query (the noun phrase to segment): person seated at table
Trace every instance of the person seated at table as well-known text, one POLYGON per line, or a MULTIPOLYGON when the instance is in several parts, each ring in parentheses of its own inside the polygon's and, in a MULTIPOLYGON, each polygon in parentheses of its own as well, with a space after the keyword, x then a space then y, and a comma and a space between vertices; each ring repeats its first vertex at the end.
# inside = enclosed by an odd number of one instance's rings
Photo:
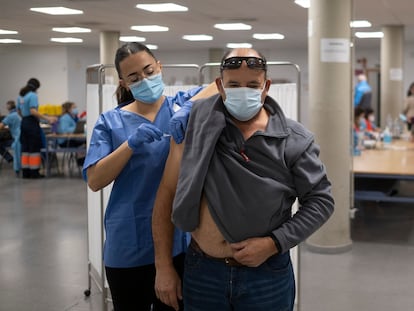
POLYGON ((363 126, 365 129, 365 134, 371 138, 373 139, 377 139, 381 130, 375 123, 375 113, 373 109, 368 107, 365 111, 365 113, 363 122, 365 122, 365 126, 363 126))
MULTIPOLYGON (((74 134, 76 127, 78 110, 76 104, 68 101, 62 104, 62 115, 59 117, 57 129, 57 134, 74 134)), ((85 143, 82 141, 76 140, 68 138, 59 138, 58 143, 60 147, 77 147, 85 143)))
MULTIPOLYGON (((59 119, 57 129, 57 134, 73 134, 76 128, 76 124, 78 120, 78 110, 76 104, 73 102, 68 101, 62 104, 62 114, 59 119)), ((67 138, 59 138, 57 141, 59 146, 63 148, 74 147, 78 147, 85 144, 86 141, 67 138)), ((79 154, 77 158, 78 165, 83 165, 83 163, 85 156, 84 154, 79 154)))
POLYGON ((7 126, 10 132, 12 139, 10 143, 10 140, 4 144, 0 144, 0 152, 5 158, 5 160, 9 162, 13 161, 13 167, 17 177, 21 169, 21 151, 20 134, 21 118, 16 109, 15 101, 9 100, 6 104, 9 113, 6 117, 1 120, 0 125, 0 130, 7 126), (14 156, 13 156, 4 148, 10 146, 12 147, 14 156))

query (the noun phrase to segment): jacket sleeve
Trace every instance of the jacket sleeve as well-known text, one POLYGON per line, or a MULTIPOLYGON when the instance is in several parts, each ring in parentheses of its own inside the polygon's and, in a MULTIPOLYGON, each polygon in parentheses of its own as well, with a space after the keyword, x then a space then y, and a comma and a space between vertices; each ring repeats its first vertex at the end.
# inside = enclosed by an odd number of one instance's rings
POLYGON ((279 251, 283 253, 305 240, 326 222, 333 212, 334 208, 334 200, 331 193, 331 184, 327 177, 325 168, 319 157, 319 146, 312 141, 303 153, 302 152, 292 165, 291 171, 299 202, 299 209, 295 214, 272 233, 279 243, 281 249, 279 251))

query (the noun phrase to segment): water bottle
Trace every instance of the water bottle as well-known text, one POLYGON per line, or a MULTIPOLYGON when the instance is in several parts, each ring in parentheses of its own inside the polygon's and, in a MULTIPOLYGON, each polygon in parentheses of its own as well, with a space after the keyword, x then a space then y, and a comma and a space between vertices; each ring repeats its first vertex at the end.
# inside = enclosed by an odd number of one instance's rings
POLYGON ((386 127, 383 133, 383 141, 384 145, 390 145, 392 141, 392 136, 390 131, 388 127, 386 127))

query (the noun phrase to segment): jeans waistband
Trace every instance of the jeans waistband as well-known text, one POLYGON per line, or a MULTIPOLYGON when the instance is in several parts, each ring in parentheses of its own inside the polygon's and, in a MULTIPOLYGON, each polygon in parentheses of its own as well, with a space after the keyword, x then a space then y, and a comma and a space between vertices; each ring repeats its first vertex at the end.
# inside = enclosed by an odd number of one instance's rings
POLYGON ((222 258, 218 257, 214 257, 207 254, 201 249, 197 242, 193 239, 192 238, 189 246, 192 250, 206 258, 221 262, 229 266, 236 267, 241 267, 245 266, 232 257, 226 257, 222 258))

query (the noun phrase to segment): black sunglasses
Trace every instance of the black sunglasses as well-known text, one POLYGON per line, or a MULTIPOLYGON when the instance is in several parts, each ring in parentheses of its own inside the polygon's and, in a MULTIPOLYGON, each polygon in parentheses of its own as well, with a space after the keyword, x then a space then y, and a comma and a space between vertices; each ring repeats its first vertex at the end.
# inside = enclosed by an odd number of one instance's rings
POLYGON ((253 69, 267 70, 267 67, 266 62, 264 59, 256 57, 231 57, 222 61, 220 68, 221 70, 230 69, 239 69, 243 61, 246 61, 248 68, 253 69))

